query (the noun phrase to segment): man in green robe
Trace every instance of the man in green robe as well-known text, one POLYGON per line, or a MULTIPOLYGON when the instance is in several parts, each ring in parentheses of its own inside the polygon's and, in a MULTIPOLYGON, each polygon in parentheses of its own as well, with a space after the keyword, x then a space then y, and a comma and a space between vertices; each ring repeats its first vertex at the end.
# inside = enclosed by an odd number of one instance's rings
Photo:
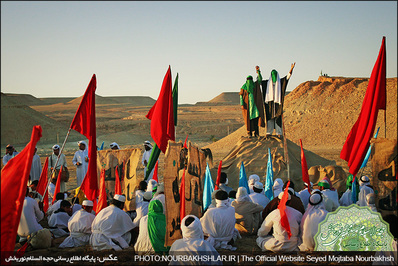
POLYGON ((243 117, 246 125, 247 133, 248 137, 252 137, 253 132, 255 137, 259 137, 259 126, 265 127, 264 105, 263 98, 260 86, 262 78, 259 66, 256 66, 257 77, 257 81, 253 82, 253 76, 248 76, 245 84, 241 87, 239 95, 240 95, 240 103, 242 110, 243 117))

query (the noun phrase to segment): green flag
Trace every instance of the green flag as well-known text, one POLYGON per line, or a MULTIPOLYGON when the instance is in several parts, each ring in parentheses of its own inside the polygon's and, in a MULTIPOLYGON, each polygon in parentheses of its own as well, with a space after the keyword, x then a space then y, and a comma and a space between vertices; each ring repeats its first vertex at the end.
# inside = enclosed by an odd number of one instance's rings
MULTIPOLYGON (((158 160, 161 150, 159 148, 156 143, 155 144, 151 152, 147 167, 147 172, 146 172, 144 180, 147 180, 155 165, 157 160, 158 160)), ((173 104, 174 121, 174 125, 177 126, 177 117, 178 97, 178 72, 177 74, 173 88, 172 92, 173 104)))

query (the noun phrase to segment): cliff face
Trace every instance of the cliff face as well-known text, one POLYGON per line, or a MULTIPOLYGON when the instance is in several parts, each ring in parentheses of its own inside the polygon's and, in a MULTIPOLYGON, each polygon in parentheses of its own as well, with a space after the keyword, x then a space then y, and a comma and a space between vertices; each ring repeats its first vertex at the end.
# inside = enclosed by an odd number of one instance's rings
MULTIPOLYGON (((287 138, 297 143, 301 138, 305 147, 315 147, 319 146, 328 147, 342 147, 352 127, 358 118, 366 91, 369 79, 361 78, 326 77, 320 76, 318 81, 308 81, 301 84, 285 97, 284 114, 284 122, 286 129, 286 134, 287 138)), ((386 132, 386 137, 396 139, 397 133, 397 78, 389 78, 387 81, 387 101, 386 120, 387 132, 385 130, 384 115, 385 111, 379 111, 376 128, 380 126, 379 137, 384 137, 386 132)))

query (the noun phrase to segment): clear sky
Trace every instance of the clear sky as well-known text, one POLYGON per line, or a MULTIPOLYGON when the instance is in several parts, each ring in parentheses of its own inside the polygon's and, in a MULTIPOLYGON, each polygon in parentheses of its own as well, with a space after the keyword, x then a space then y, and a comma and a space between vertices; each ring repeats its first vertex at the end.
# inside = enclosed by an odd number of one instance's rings
POLYGON ((397 1, 307 1, 284 1, 280 2, 264 1, 245 2, 235 1, 185 1, 166 2, 124 1, 119 2, 93 1, 63 1, 23 2, 1 1, 1 92, 30 94, 36 97, 79 97, 83 94, 93 74, 97 75, 97 94, 103 96, 148 96, 157 99, 165 73, 170 64, 173 80, 179 72, 179 103, 195 103, 199 101, 208 101, 223 92, 238 92, 248 75, 255 76, 255 66, 259 64, 264 79, 268 79, 272 69, 277 69, 282 77, 289 71, 291 63, 297 62, 287 90, 291 90, 307 80, 317 80, 321 70, 331 76, 369 77, 379 52, 382 37, 386 35, 387 61, 387 77, 397 77, 397 1))

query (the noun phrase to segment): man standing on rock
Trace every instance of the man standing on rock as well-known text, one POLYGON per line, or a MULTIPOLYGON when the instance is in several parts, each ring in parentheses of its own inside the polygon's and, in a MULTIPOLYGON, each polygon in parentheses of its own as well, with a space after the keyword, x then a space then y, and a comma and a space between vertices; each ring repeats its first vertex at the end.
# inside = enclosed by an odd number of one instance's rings
POLYGON ((247 133, 248 137, 251 137, 253 131, 255 137, 259 136, 259 126, 265 127, 264 110, 263 98, 262 93, 260 87, 261 81, 262 83, 262 78, 259 66, 256 66, 257 77, 257 81, 253 82, 253 76, 248 76, 245 84, 241 87, 239 95, 240 95, 240 103, 242 110, 243 117, 246 125, 247 133))
POLYGON ((267 136, 272 135, 275 128, 277 137, 281 138, 282 134, 282 120, 283 106, 284 98, 288 82, 292 74, 293 68, 295 67, 295 63, 293 63, 289 72, 286 77, 280 78, 278 73, 274 68, 271 72, 269 79, 261 82, 263 90, 263 94, 265 106, 265 112, 267 123, 267 136))

